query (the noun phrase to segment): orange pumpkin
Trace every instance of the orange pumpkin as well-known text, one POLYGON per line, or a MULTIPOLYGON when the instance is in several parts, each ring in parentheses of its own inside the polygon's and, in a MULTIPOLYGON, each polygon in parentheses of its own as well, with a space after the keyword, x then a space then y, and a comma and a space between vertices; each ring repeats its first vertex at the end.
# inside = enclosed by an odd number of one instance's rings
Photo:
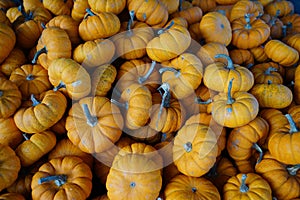
POLYGON ((126 0, 92 0, 88 0, 88 3, 92 10, 96 11, 97 12, 111 12, 115 14, 118 14, 122 12, 126 5, 126 0))
POLYGON ((4 23, 0 23, 0 36, 1 40, 0 45, 0 53, 1 51, 0 58, 0 63, 1 63, 8 57, 10 53, 13 49, 16 43, 16 35, 12 28, 4 23))
POLYGON ((1 63, 0 67, 0 71, 8 77, 11 75, 12 71, 19 67, 27 62, 27 59, 24 53, 20 48, 17 47, 13 49, 5 60, 1 63))
POLYGON ((218 42, 208 42, 200 47, 196 54, 200 59, 203 64, 204 68, 208 67, 207 66, 216 62, 220 62, 225 63, 227 62, 227 60, 223 58, 216 58, 216 55, 220 54, 224 54, 228 56, 229 56, 229 54, 228 50, 225 45, 222 44, 218 42))

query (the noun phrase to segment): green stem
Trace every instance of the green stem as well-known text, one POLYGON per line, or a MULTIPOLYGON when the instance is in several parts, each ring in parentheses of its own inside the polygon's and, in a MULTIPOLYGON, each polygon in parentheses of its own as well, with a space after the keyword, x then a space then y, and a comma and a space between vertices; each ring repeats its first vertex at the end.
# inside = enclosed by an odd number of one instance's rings
POLYGON ((285 37, 287 36, 287 27, 288 26, 284 25, 282 27, 282 36, 285 37))
POLYGON ((234 69, 234 65, 232 60, 228 55, 224 54, 219 54, 215 55, 216 60, 217 59, 220 58, 225 58, 227 62, 227 64, 226 68, 228 69, 232 69, 233 70, 234 69))
POLYGON ((29 12, 29 14, 26 13, 22 4, 18 6, 18 12, 19 10, 24 17, 26 22, 27 21, 34 19, 33 18, 33 13, 31 12, 29 12))
POLYGON ((53 91, 57 91, 62 88, 66 88, 66 86, 61 80, 60 82, 57 86, 53 88, 53 91))
POLYGON ((292 134, 300 131, 298 129, 296 125, 296 124, 292 118, 293 117, 289 114, 285 114, 285 116, 287 119, 289 123, 290 127, 289 133, 292 134))
POLYGON ((129 16, 130 16, 127 26, 127 31, 131 31, 132 26, 134 19, 134 10, 130 10, 132 11, 129 11, 129 16))
POLYGON ((92 12, 90 8, 88 8, 86 9, 87 15, 84 17, 87 18, 89 16, 93 16, 97 15, 93 12, 92 12))
POLYGON ((63 185, 67 182, 67 176, 65 175, 54 175, 52 176, 42 177, 38 180, 38 184, 42 184, 42 183, 54 181, 55 184, 59 187, 63 185))
POLYGON ((293 176, 297 175, 297 172, 300 168, 300 164, 295 165, 286 167, 287 170, 290 175, 293 176))
POLYGON ((180 76, 181 75, 180 71, 175 69, 171 67, 164 67, 159 69, 159 73, 161 74, 167 71, 170 71, 175 73, 175 76, 176 78, 180 76))
POLYGON ((138 82, 141 84, 143 84, 149 77, 152 73, 155 67, 156 63, 156 61, 152 61, 150 68, 145 75, 138 78, 138 82))
POLYGON ((273 67, 269 67, 268 69, 267 67, 267 71, 266 69, 264 74, 269 75, 272 73, 270 72, 275 72, 279 70, 273 67))
POLYGON ((110 103, 112 103, 118 106, 118 107, 122 107, 126 109, 127 111, 128 109, 128 103, 127 102, 123 103, 121 103, 118 101, 114 99, 109 100, 112 102, 110 103))
POLYGON ((232 83, 234 79, 232 78, 229 82, 228 86, 227 99, 227 104, 232 104, 236 101, 232 98, 231 93, 232 87, 232 83))
POLYGON ((26 76, 26 80, 30 81, 33 80, 34 80, 34 76, 31 74, 30 74, 26 76))
POLYGON ((252 147, 253 148, 257 151, 259 152, 259 157, 256 164, 259 164, 262 160, 263 156, 263 152, 259 145, 256 143, 254 143, 252 147))
POLYGON ((44 46, 44 47, 36 52, 33 59, 31 63, 34 64, 38 63, 37 62, 37 60, 40 55, 44 53, 47 53, 48 52, 46 46, 44 46))
POLYGON ((251 23, 250 25, 251 19, 250 21, 251 14, 246 14, 244 15, 246 23, 245 28, 245 29, 249 29, 248 30, 252 28, 251 23))
POLYGON ((158 89, 158 90, 160 93, 162 97, 162 102, 161 102, 159 110, 157 119, 156 126, 158 128, 159 121, 162 113, 163 108, 166 107, 170 107, 170 100, 171 96, 170 91, 170 87, 168 83, 163 83, 158 89), (163 90, 162 92, 160 91, 163 90))
POLYGON ((172 20, 169 25, 165 28, 162 29, 157 32, 158 36, 159 35, 170 29, 174 24, 174 21, 172 20))
POLYGON ((0 97, 2 97, 4 93, 1 89, 0 92, 0 97))
POLYGON ((210 97, 208 100, 204 101, 199 97, 195 97, 195 103, 203 105, 206 105, 212 103, 212 99, 210 97))
POLYGON ((98 118, 96 116, 92 116, 92 115, 89 109, 87 104, 82 104, 82 108, 87 121, 87 124, 92 127, 96 126, 98 122, 98 118))
POLYGON ((182 3, 183 5, 183 0, 179 0, 179 4, 178 9, 179 12, 183 10, 182 3))
POLYGON ((190 142, 188 142, 184 144, 184 150, 188 153, 192 151, 192 143, 190 142))
POLYGON ((245 193, 249 191, 249 188, 245 183, 247 176, 246 174, 242 174, 241 181, 240 192, 245 193))
POLYGON ((33 94, 31 94, 30 98, 32 102, 32 106, 36 106, 41 103, 35 98, 33 94))

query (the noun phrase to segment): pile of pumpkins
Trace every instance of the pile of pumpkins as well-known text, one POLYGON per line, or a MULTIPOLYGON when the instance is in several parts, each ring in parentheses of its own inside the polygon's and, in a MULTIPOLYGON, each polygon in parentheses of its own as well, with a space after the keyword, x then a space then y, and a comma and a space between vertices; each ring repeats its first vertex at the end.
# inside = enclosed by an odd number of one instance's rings
POLYGON ((283 200, 300 199, 300 67, 299 63, 300 43, 300 15, 295 13, 293 3, 285 0, 76 0, 0 0, 0 199, 67 200, 101 199, 134 200, 220 199, 283 200))

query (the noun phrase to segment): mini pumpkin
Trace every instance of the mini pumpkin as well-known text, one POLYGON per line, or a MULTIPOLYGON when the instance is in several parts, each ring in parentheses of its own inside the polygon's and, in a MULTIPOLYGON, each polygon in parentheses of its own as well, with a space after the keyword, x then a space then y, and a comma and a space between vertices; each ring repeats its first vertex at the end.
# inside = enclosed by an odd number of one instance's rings
POLYGON ((88 1, 89 0, 75 0, 77 1, 73 1, 73 4, 71 12, 71 17, 75 20, 79 22, 83 19, 86 13, 86 9, 89 8, 90 8, 88 1))
POLYGON ((95 96, 106 96, 111 89, 113 84, 115 80, 117 75, 117 71, 115 67, 112 65, 108 64, 104 64, 96 68, 92 75, 91 82, 92 80, 92 91, 95 96))
POLYGON ((279 15, 277 16, 282 17, 288 15, 292 13, 294 13, 294 6, 292 2, 290 1, 285 0, 281 1, 280 0, 276 0, 272 2, 265 6, 265 11, 266 13, 272 15, 270 16, 274 16, 279 15))
POLYGON ((230 51, 229 50, 229 55, 234 63, 239 65, 246 66, 246 68, 249 68, 253 66, 254 64, 254 59, 253 55, 249 50, 243 49, 234 49, 230 51))
POLYGON ((42 3, 45 8, 49 10, 52 14, 56 16, 61 15, 70 15, 72 6, 73 6, 73 1, 71 0, 43 0, 42 3))
POLYGON ((220 62, 225 63, 227 62, 227 60, 223 58, 216 58, 216 55, 221 54, 223 54, 229 56, 229 54, 228 50, 225 45, 222 44, 218 42, 208 42, 200 47, 196 54, 200 59, 203 64, 204 68, 207 66, 216 62, 220 62))
POLYGON ((10 53, 13 49, 16 43, 16 35, 14 31, 11 27, 4 23, 0 23, 0 39, 1 37, 0 50, 1 54, 0 55, 0 63, 1 63, 8 57, 10 53))
POLYGON ((122 12, 125 8, 126 4, 126 0, 92 0, 88 0, 88 3, 92 10, 96 11, 97 12, 111 12, 115 14, 118 14, 122 12))
POLYGON ((1 63, 0 67, 0 71, 5 75, 8 77, 11 75, 12 71, 19 67, 27 62, 27 59, 22 49, 21 49, 17 47, 13 49, 5 60, 1 63))
POLYGON ((23 138, 21 132, 17 127, 14 122, 13 117, 8 117, 10 118, 0 118, 0 140, 2 144, 10 146, 13 150, 14 149, 22 142, 23 138))
POLYGON ((237 1, 233 6, 230 13, 230 22, 232 22, 237 19, 242 18, 247 14, 252 17, 250 18, 253 19, 254 19, 263 14, 264 13, 261 13, 259 8, 255 2, 253 1, 243 0, 239 0, 241 1, 237 1))

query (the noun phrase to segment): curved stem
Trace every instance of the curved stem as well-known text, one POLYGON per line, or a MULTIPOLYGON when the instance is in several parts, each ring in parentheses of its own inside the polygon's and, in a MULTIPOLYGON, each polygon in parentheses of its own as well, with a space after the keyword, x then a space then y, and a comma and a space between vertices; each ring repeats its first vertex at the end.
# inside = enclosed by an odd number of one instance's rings
POLYGON ((227 99, 227 104, 232 104, 236 101, 232 98, 231 93, 232 87, 232 83, 234 79, 232 78, 229 82, 228 86, 227 99))
POLYGON ((246 174, 242 174, 241 181, 240 192, 244 193, 247 192, 248 192, 249 188, 245 183, 247 176, 246 174))
POLYGON ((244 17, 246 22, 245 29, 251 29, 252 27, 250 23, 252 21, 250 20, 251 14, 245 14, 244 17))
POLYGON ((127 31, 130 31, 134 20, 134 10, 130 10, 132 11, 129 11, 129 14, 130 18, 127 25, 127 31))
POLYGON ((299 132, 299 130, 296 125, 296 124, 292 118, 293 117, 289 114, 285 114, 285 116, 287 119, 289 123, 290 127, 289 133, 292 134, 298 132, 299 132))
POLYGON ((127 102, 123 103, 121 103, 118 101, 114 99, 109 100, 112 102, 110 103, 112 103, 118 106, 118 107, 122 107, 126 109, 127 111, 128 109, 128 103, 127 102))
POLYGON ((136 183, 135 182, 131 182, 130 184, 130 188, 134 188, 136 185, 136 183))
POLYGON ((42 177, 38 180, 38 184, 41 184, 47 182, 54 181, 55 184, 59 187, 66 183, 67 181, 67 176, 65 175, 54 175, 52 176, 42 177))
POLYGON ((35 98, 33 94, 31 94, 30 98, 32 102, 32 106, 36 106, 41 103, 35 98))
POLYGON ((195 97, 195 103, 203 105, 206 105, 212 103, 212 99, 210 97, 208 100, 204 101, 199 97, 195 97))
POLYGON ((47 53, 47 49, 45 45, 44 47, 36 52, 32 61, 31 62, 32 64, 36 64, 37 62, 38 57, 42 54, 45 53, 47 53))
POLYGON ((293 176, 297 175, 297 172, 300 168, 300 164, 295 165, 286 167, 286 169, 291 176, 293 176))
POLYGON ((92 127, 96 126, 98 122, 98 118, 96 116, 92 116, 92 115, 89 109, 87 104, 82 104, 82 108, 85 116, 87 120, 87 124, 92 127))
POLYGON ((259 164, 262 160, 263 156, 263 152, 259 145, 256 143, 254 143, 252 147, 253 148, 257 151, 259 152, 259 157, 256 164, 259 164))
POLYGON ((171 67, 164 67, 159 69, 159 73, 161 74, 167 71, 170 71, 175 73, 175 77, 179 77, 180 75, 180 71, 175 69, 171 67))
POLYGON ((97 15, 93 12, 92 12, 90 8, 87 8, 86 10, 87 14, 86 18, 89 16, 94 16, 97 15))
POLYGON ((31 81, 29 80, 34 80, 34 76, 31 74, 30 74, 26 76, 26 80, 31 81))
POLYGON ((23 4, 20 4, 18 7, 18 12, 19 10, 24 17, 26 22, 27 21, 34 19, 33 18, 33 14, 30 10, 29 14, 28 14, 25 12, 23 4))
POLYGON ((143 84, 149 77, 153 71, 156 64, 156 61, 152 61, 150 68, 145 75, 138 78, 138 82, 141 84, 143 84))
POLYGON ((221 58, 225 58, 227 60, 227 64, 226 68, 229 69, 234 69, 234 65, 232 60, 228 55, 224 54, 219 54, 215 55, 215 57, 216 59, 221 58))
POLYGON ((53 91, 57 91, 62 88, 66 88, 66 86, 61 80, 60 82, 57 86, 53 88, 53 91))
POLYGON ((174 24, 174 20, 172 20, 169 25, 165 28, 162 29, 157 32, 158 36, 159 35, 170 29, 174 24))
POLYGON ((192 143, 190 142, 188 142, 184 144, 184 148, 187 153, 191 152, 192 150, 192 143))
POLYGON ((265 70, 264 74, 269 75, 272 73, 270 72, 275 72, 279 70, 273 67, 269 67, 269 68, 266 69, 268 70, 265 70))

